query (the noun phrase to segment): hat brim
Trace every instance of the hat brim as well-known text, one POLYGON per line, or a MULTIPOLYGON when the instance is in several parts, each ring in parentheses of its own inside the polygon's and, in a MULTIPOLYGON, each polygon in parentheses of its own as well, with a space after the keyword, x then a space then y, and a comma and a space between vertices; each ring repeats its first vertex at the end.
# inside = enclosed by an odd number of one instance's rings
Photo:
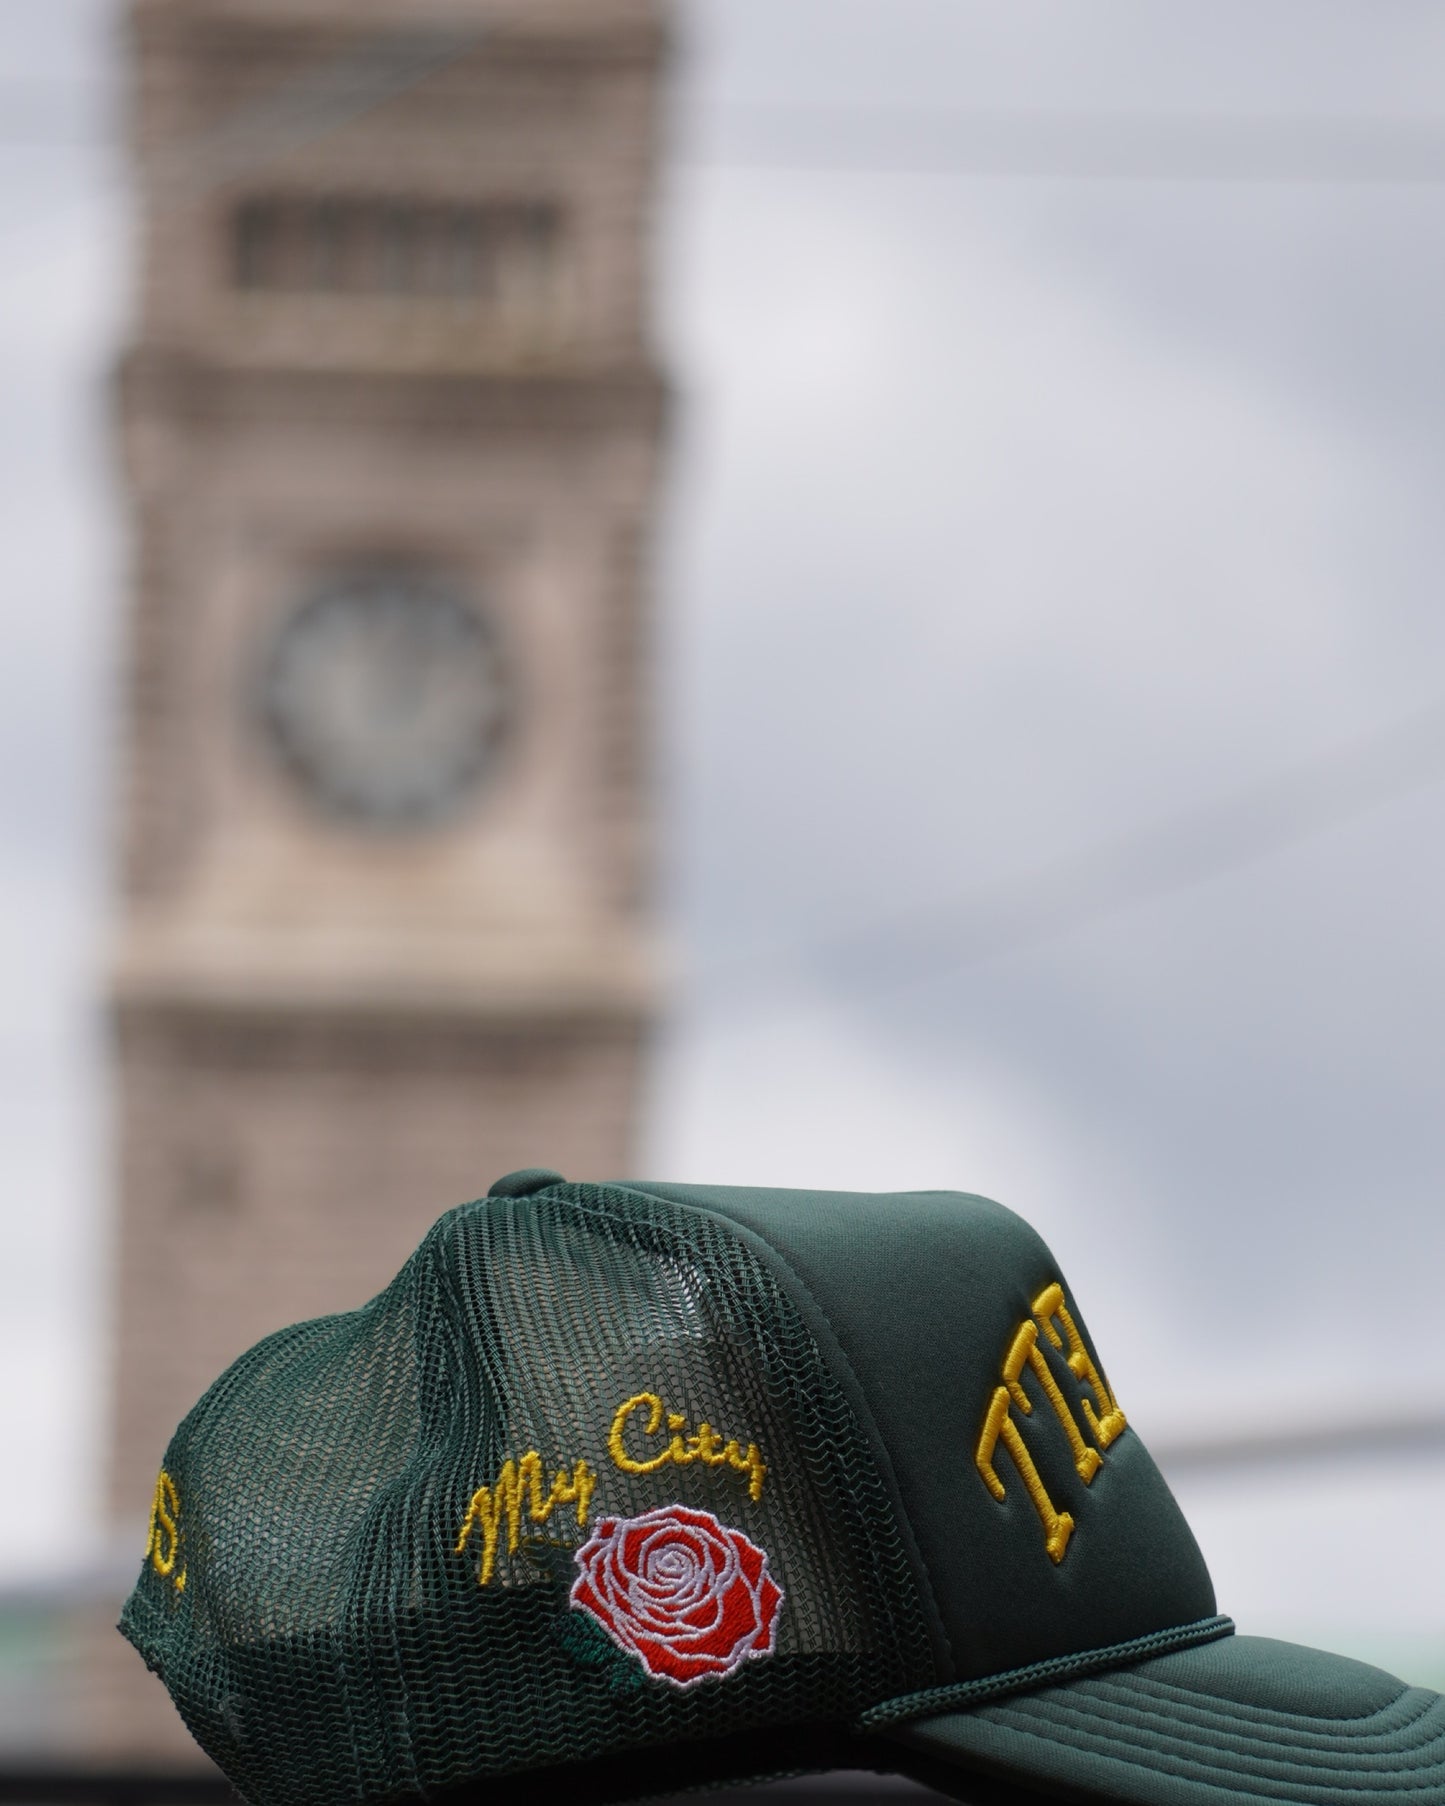
POLYGON ((1233 1636, 1121 1669, 1002 1698, 965 1710, 893 1726, 881 1734, 901 1747, 898 1766, 937 1783, 956 1773, 965 1800, 968 1775, 993 1776, 1052 1798, 1078 1802, 1129 1802, 1133 1806, 1380 1806, 1383 1800, 1408 1800, 1411 1806, 1445 1806, 1445 1698, 1357 1661, 1264 1638, 1233 1636))

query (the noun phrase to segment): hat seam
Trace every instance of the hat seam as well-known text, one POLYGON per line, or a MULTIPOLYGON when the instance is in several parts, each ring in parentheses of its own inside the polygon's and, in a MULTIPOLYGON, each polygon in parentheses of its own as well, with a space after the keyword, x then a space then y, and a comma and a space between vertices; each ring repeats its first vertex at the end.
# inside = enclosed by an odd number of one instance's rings
MULTIPOLYGON (((1051 1703, 1051 1708, 1090 1718, 1107 1717, 1114 1723, 1145 1728, 1166 1724, 1178 1729, 1182 1736, 1207 1738, 1225 1728, 1234 1741, 1273 1750, 1290 1749, 1306 1762, 1320 1756, 1334 1757, 1347 1750, 1352 1761, 1368 1763, 1381 1756, 1394 1758, 1439 1739, 1442 1727, 1428 1728, 1414 1743, 1402 1742, 1421 1726, 1429 1706, 1377 1733, 1361 1735, 1344 1732, 1331 1740, 1325 1732, 1311 1737, 1278 1729, 1272 1737, 1268 1728, 1232 1718, 1223 1713, 1212 1720, 1199 1715, 1186 1719, 1166 1710, 1150 1713, 1136 1706, 1127 1712, 1118 1701, 1102 1695, 1081 1692, 1051 1703)), ((979 1715, 1002 1721, 1010 1711, 1028 1713, 1029 1700, 1017 1698, 982 1708, 979 1715)))
MULTIPOLYGON (((1350 1767, 1363 1775, 1383 1778, 1420 1769, 1419 1754, 1442 1744, 1445 1727, 1437 1726, 1425 1737, 1395 1750, 1365 1751, 1344 1738, 1330 1752, 1277 1743, 1249 1733, 1223 1717, 1211 1726, 1187 1726, 1201 1733, 1197 1739, 1178 1734, 1180 1720, 1137 1714, 1127 1720, 1109 1715, 1097 1699, 1091 1704, 1087 1695, 1051 1701, 1050 1710, 1088 1721, 1104 1720, 1119 1733, 1118 1742, 1128 1744, 1130 1730, 1142 1737, 1150 1733, 1167 1743, 1181 1746, 1186 1752, 1218 1749, 1202 1734, 1208 1730, 1232 1736, 1238 1744, 1255 1744, 1276 1752, 1275 1767, 1297 1763, 1300 1767, 1321 1770, 1331 1766, 1339 1773, 1350 1767), (1397 1760, 1372 1763, 1372 1759, 1382 1756, 1397 1760)), ((1002 1703, 997 1712, 986 1710, 979 1717, 1022 1734, 1030 1729, 1026 1723, 1010 1722, 1009 1714, 1021 1712, 1025 1719, 1035 1716, 1025 1709, 1036 1702, 1016 1700, 1002 1703)), ((1271 1759, 1252 1750, 1237 1749, 1229 1752, 1239 1760, 1266 1763, 1271 1759)), ((1431 1700, 1398 1729, 1403 1732, 1420 1723, 1436 1700, 1431 1700)), ((1054 1729, 1065 1728, 1052 1720, 1054 1729)))
MULTIPOLYGON (((1362 1773, 1342 1768, 1338 1772, 1344 1777, 1338 1785, 1304 1772, 1291 1776, 1288 1763, 1263 1764, 1254 1754, 1220 1751, 1217 1746, 1189 1746, 1194 1754, 1167 1753, 1157 1747, 1118 1737, 1115 1749, 1050 1733, 1027 1724, 1001 1725, 1009 1734, 1045 1743, 1054 1750, 1122 1763, 1137 1770, 1167 1775, 1187 1781, 1193 1778, 1182 1770, 1192 1770, 1212 1785, 1236 1792, 1231 1782, 1237 1778, 1252 1783, 1262 1779, 1276 1786, 1288 1787, 1315 1806, 1322 1792, 1358 1801, 1361 1791, 1393 1794, 1434 1792, 1439 1798, 1445 1782, 1445 1761, 1440 1764, 1433 1779, 1425 1782, 1400 1782, 1398 1775, 1411 1772, 1409 1768, 1362 1773), (1260 1774, 1265 1766, 1284 1771, 1280 1774, 1260 1774)), ((1282 1798, 1277 1792, 1259 1793, 1235 1793, 1238 1798, 1277 1802, 1282 1798)))
MULTIPOLYGON (((1153 1676, 1137 1675, 1137 1691, 1153 1691, 1161 1698, 1182 1707, 1199 1711, 1207 1710, 1199 1701, 1227 1703, 1232 1711, 1252 1716, 1257 1723, 1283 1729, 1288 1723, 1356 1725, 1372 1721, 1392 1711, 1413 1692, 1429 1692, 1403 1683, 1393 1699, 1367 1712, 1327 1718, 1315 1714, 1290 1712, 1206 1693, 1159 1680, 1153 1676)), ((1114 1677, 1102 1674, 1099 1679, 1106 1685, 1114 1677)), ((1402 1724, 1410 1722, 1413 1715, 1401 1720, 1402 1724)))
POLYGON ((857 1720, 860 1730, 871 1731, 945 1711, 991 1701, 1005 1695, 1060 1681, 1078 1678, 1159 1654, 1204 1644, 1233 1634, 1236 1626, 1228 1616, 1216 1615, 1113 1644, 1050 1658, 996 1674, 904 1695, 872 1707, 857 1720))

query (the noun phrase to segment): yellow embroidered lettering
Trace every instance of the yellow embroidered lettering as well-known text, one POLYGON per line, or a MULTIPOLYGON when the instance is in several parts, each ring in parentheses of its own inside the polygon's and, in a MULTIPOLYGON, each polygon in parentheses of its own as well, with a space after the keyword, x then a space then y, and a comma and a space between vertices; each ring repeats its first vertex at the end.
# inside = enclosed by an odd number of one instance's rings
POLYGON ((993 1497, 1002 1503, 1006 1498, 1006 1488, 993 1467, 993 1458, 1004 1422, 1008 1415, 1010 1399, 1006 1388, 1000 1388, 993 1394, 975 1455, 976 1465, 993 1497))
POLYGON ((745 1451, 735 1438, 724 1442, 718 1430, 704 1420, 690 1438, 683 1435, 688 1420, 684 1414, 666 1411, 660 1396, 646 1391, 632 1396, 616 1409, 609 1434, 607 1447, 615 1464, 624 1472, 639 1474, 655 1472, 666 1464, 685 1466, 700 1461, 709 1466, 729 1466, 749 1476, 749 1496, 755 1503, 760 1497, 768 1468, 756 1443, 749 1442, 745 1451), (658 1453, 641 1459, 630 1451, 624 1438, 630 1420, 643 1412, 647 1413, 640 1427, 643 1436, 654 1437, 662 1431, 664 1417, 670 1435, 667 1445, 658 1453))
POLYGON ((180 1501, 174 1481, 163 1468, 158 1475, 153 1495, 145 1555, 158 1575, 170 1578, 177 1591, 184 1591, 186 1575, 184 1567, 176 1574, 180 1543, 180 1501))
POLYGON ((718 1432, 705 1420, 699 1424, 696 1434, 689 1444, 691 1458, 700 1460, 710 1465, 722 1465, 728 1460, 718 1432))
POLYGON ((749 1496, 755 1502, 759 1499, 767 1469, 756 1444, 750 1443, 746 1451, 741 1451, 737 1441, 729 1441, 724 1451, 724 1459, 736 1470, 750 1474, 749 1496))
POLYGON ((655 1394, 645 1392, 634 1395, 617 1408, 609 1434, 608 1449, 614 1462, 622 1471, 641 1474, 656 1471, 673 1459, 671 1448, 666 1448, 656 1456, 640 1461, 630 1455, 623 1440, 623 1431, 629 1418, 641 1409, 647 1409, 647 1419, 643 1427, 643 1434, 650 1436, 657 1434, 661 1426, 664 1412, 662 1400, 655 1394))
POLYGON ((543 1467, 540 1453, 531 1449, 518 1461, 508 1457, 494 1485, 479 1487, 471 1499, 453 1552, 465 1553, 477 1526, 482 1532, 482 1554, 477 1581, 484 1587, 493 1578, 504 1516, 506 1520, 508 1553, 515 1553, 519 1547, 524 1506, 535 1524, 545 1523, 559 1504, 573 1504, 579 1528, 585 1526, 597 1480, 586 1460, 578 1459, 569 1475, 565 1469, 556 1472, 549 1490, 543 1494, 543 1467))
POLYGON ((1010 1415, 1010 1407, 1015 1402, 1008 1382, 997 1388, 990 1403, 975 1458, 978 1469, 993 1496, 1002 1502, 1007 1496, 1006 1489, 993 1464, 998 1442, 1002 1442, 1013 1460, 1044 1529, 1046 1551, 1055 1565, 1061 1562, 1075 1526, 1071 1515, 1057 1511, 1010 1415))
POLYGON ((1124 1414, 1090 1354, 1066 1304, 1062 1286, 1054 1282, 1032 1302, 1032 1317, 1024 1319, 1015 1329, 1000 1369, 1001 1381, 990 1398, 975 1454, 975 1465, 993 1498, 1003 1502, 1008 1495, 994 1463, 1000 1442, 1012 1458, 1043 1526, 1046 1550, 1055 1564, 1061 1563, 1075 1526, 1071 1513, 1056 1509, 1011 1413, 1016 1409, 1024 1417, 1034 1417, 1034 1403, 1023 1384, 1026 1369, 1036 1380, 1066 1438, 1076 1474, 1087 1487, 1103 1464, 1103 1453, 1127 1426, 1124 1414), (1078 1403, 1098 1448, 1088 1445, 1040 1340, 1040 1331, 1053 1349, 1063 1354, 1070 1374, 1094 1396, 1080 1395, 1078 1403))
POLYGON ((1106 1450, 1127 1426, 1127 1421, 1114 1395, 1087 1350, 1073 1318, 1064 1301, 1062 1287, 1054 1282, 1032 1304, 1033 1313, 1053 1347, 1062 1351, 1067 1340, 1067 1364, 1077 1379, 1094 1391, 1094 1402, 1084 1397, 1081 1404, 1085 1418, 1101 1450, 1106 1450), (1064 1330, 1062 1338, 1054 1326, 1055 1318, 1064 1330))
POLYGON ((684 1465, 698 1458, 696 1451, 688 1443, 681 1433, 687 1422, 685 1415, 676 1413, 668 1413, 668 1426, 672 1433, 668 1448, 668 1457, 675 1464, 684 1465))
POLYGON ((1098 1451, 1087 1445, 1048 1364, 1047 1358, 1037 1344, 1037 1329, 1034 1321, 1026 1320, 1020 1325, 1003 1367, 1002 1376, 1014 1403, 1027 1415, 1031 1414, 1032 1406, 1020 1382, 1025 1363, 1031 1368, 1068 1439, 1076 1471, 1087 1486, 1102 1465, 1102 1458, 1098 1451))

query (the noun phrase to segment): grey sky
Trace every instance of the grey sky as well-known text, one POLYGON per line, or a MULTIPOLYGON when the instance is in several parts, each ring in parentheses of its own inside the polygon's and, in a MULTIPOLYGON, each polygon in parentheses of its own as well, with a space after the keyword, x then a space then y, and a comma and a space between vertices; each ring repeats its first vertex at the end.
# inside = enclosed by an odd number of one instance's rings
MULTIPOLYGON (((1204 114, 1432 116, 1441 99, 1426 79, 1442 23, 1425 9, 1103 9, 918 7, 720 9, 699 25, 694 74, 712 84, 677 191, 671 316, 688 403, 674 528, 675 886, 698 968, 697 1019, 766 1034, 781 1012, 736 996, 748 949, 795 945, 810 1007, 880 1065, 919 1067, 958 1120, 951 1175, 900 1148, 910 1179, 968 1183, 970 1096, 982 1072, 1015 1102, 1018 1180, 1047 1190, 1026 1203, 1064 1226, 1076 1220, 1154 1273, 1190 1322, 1212 1314, 1226 1285, 1281 1384, 1308 1371, 1298 1322, 1268 1302, 1302 1287, 1365 1358, 1394 1315, 1404 1237, 1413 1260, 1441 1249, 1437 917, 1441 791, 1428 789, 1254 866, 960 975, 880 996, 858 971, 809 971, 808 940, 984 886, 1188 810, 1400 719, 1445 693, 1434 482, 1439 436, 1437 189, 984 181, 713 166, 733 102, 750 99, 1204 114)), ((823 126, 805 117, 798 162, 826 161, 823 126)), ((1175 1337, 1165 1371, 1185 1383, 1192 1356, 1175 1337)))
MULTIPOLYGON (((1442 1063, 1445 784, 1400 798, 1264 860, 972 967, 889 989, 867 962, 820 962, 813 943, 1030 874, 1380 731, 1445 694, 1442 305, 1445 186, 1026 181, 845 171, 851 107, 896 133, 924 110, 1445 122, 1445 17, 1436 5, 966 5, 954 0, 703 0, 688 13, 662 255, 660 323, 680 392, 677 456, 661 559, 660 665, 663 891, 683 979, 656 1075, 648 1165, 672 1177, 962 1186, 1001 1194, 1047 1229, 1140 1419, 1179 1431, 1245 1412, 1371 1410, 1400 1321, 1422 1323, 1419 1279, 1444 1257, 1442 1063)), ((88 991, 103 883, 110 668, 122 547, 108 484, 100 384, 124 317, 124 206, 104 149, 0 145, 0 455, 5 654, 0 674, 0 949, 8 1011, 0 1030, 0 1115, 9 1206, 0 1221, 0 1358, 29 1380, 5 1405, 0 1434, 73 1490, 94 1474, 103 1205, 103 1092, 88 991)), ((83 131, 107 112, 109 5, 0 6, 0 89, 48 85, 83 131)), ((1422 1335, 1387 1386, 1398 1401, 1445 1396, 1445 1342, 1422 1335)), ((1218 1547, 1250 1586, 1243 1548, 1275 1545, 1218 1507, 1218 1547)), ((1411 1590, 1363 1575, 1360 1599, 1411 1590)))

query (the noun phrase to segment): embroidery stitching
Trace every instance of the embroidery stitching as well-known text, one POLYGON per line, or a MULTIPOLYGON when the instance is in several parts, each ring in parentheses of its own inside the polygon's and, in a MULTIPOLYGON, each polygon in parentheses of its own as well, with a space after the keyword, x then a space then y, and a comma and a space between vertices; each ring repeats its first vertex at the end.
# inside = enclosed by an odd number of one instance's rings
POLYGON ((636 1659, 649 1676, 680 1689, 731 1676, 747 1661, 772 1655, 776 1646, 778 1613, 785 1595, 770 1574, 767 1554, 741 1531, 721 1524, 713 1514, 675 1504, 629 1519, 603 1517, 586 1544, 574 1553, 578 1574, 569 1594, 569 1604, 595 1621, 617 1647, 636 1659))
POLYGON ((1032 1369, 1068 1438, 1076 1470, 1087 1486, 1102 1465, 1101 1453, 1087 1445, 1055 1379, 1043 1352, 1037 1345, 1037 1327, 1032 1321, 1021 1323, 1003 1370, 1003 1379, 1013 1401, 1025 1415, 1031 1415, 1033 1407, 1021 1384, 1022 1369, 1026 1362, 1032 1369))
POLYGON ((483 1550, 478 1572, 478 1585, 487 1586, 494 1575, 503 1515, 507 1525, 507 1552, 514 1555, 519 1547, 524 1503, 533 1523, 544 1524, 560 1504, 575 1504, 578 1527, 585 1527, 597 1478, 584 1458, 576 1461, 570 1476, 564 1468, 556 1473, 548 1493, 543 1493, 543 1464, 538 1450, 529 1450, 518 1461, 508 1456, 494 1485, 479 1487, 471 1498, 453 1552, 464 1554, 477 1526, 481 1525, 483 1550))
POLYGON ((991 1402, 975 1457, 979 1470, 992 1495, 1001 1502, 1006 1498, 1006 1490, 992 1463, 997 1444, 1001 1439, 1013 1459, 1044 1528, 1046 1550, 1054 1564, 1061 1562, 1076 1523, 1070 1514, 1057 1512, 1019 1431, 1009 1415, 1012 1398, 1007 1384, 997 1389, 991 1402))
POLYGON ((1033 1417, 1033 1403, 1022 1384, 1025 1367, 1033 1373, 1067 1439, 1076 1473, 1087 1487, 1103 1464, 1103 1453, 1128 1425, 1115 1397, 1084 1344, 1059 1283, 1054 1282, 1032 1302, 1032 1319, 1024 1319, 1015 1331, 1000 1370, 1002 1381, 990 1398, 975 1453, 975 1464, 991 1495, 1001 1503, 1008 1495, 994 1464, 1000 1441, 1011 1457, 1043 1527, 1046 1551, 1056 1566, 1063 1558, 1076 1525, 1072 1514, 1057 1509, 1010 1413, 1015 1406, 1023 1417, 1033 1417), (1098 1448, 1089 1447, 1038 1341, 1040 1329, 1054 1349, 1064 1354, 1071 1375, 1094 1396, 1081 1395, 1078 1403, 1098 1448))
POLYGON ((669 1464, 684 1466, 700 1461, 712 1466, 728 1466, 749 1475, 749 1498, 758 1502, 768 1469, 756 1443, 749 1443, 745 1452, 735 1438, 725 1442, 709 1422, 702 1421, 692 1437, 683 1439, 687 1421, 684 1414, 666 1411, 661 1397, 652 1392, 641 1392, 624 1401, 615 1412, 608 1438, 608 1450, 618 1469, 635 1475, 655 1472, 669 1464), (660 1433, 665 1415, 670 1438, 668 1445, 657 1454, 640 1460, 630 1455, 622 1436, 630 1417, 645 1408, 647 1414, 642 1433, 650 1437, 660 1433))
POLYGON ((1093 1388, 1096 1404, 1104 1414, 1100 1419, 1087 1398, 1080 1401, 1087 1422, 1101 1449, 1106 1449, 1127 1426, 1126 1418, 1109 1386, 1088 1353, 1073 1318, 1065 1305, 1062 1286, 1055 1281, 1033 1302, 1033 1312, 1053 1346, 1062 1351, 1063 1341, 1053 1326, 1055 1316, 1063 1326, 1069 1346, 1067 1364, 1078 1379, 1093 1388))
POLYGON ((176 1573, 181 1537, 179 1523, 181 1512, 178 1491, 172 1478, 164 1468, 157 1475, 152 1501, 144 1560, 149 1560, 156 1574, 169 1579, 177 1592, 184 1592, 188 1572, 184 1566, 176 1573))

